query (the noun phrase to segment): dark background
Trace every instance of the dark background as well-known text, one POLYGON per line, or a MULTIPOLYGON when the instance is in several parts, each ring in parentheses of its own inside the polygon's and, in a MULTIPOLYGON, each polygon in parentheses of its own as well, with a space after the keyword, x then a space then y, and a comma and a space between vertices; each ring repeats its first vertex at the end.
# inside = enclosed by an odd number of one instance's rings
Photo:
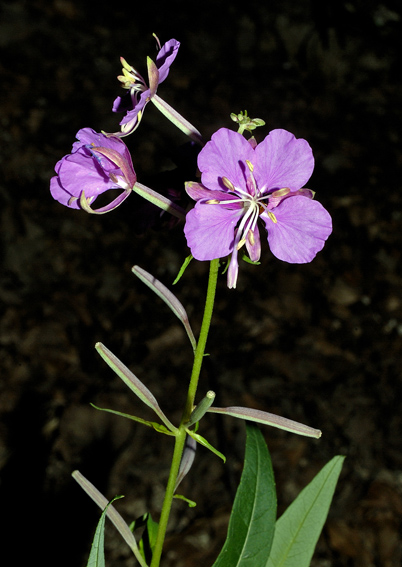
MULTIPOLYGON (((173 444, 137 424, 91 409, 90 402, 151 419, 151 415, 102 362, 92 346, 100 339, 149 386, 172 421, 179 419, 191 363, 191 348, 177 319, 129 271, 137 263, 170 286, 188 250, 180 227, 168 232, 164 227, 136 236, 134 197, 110 215, 92 216, 62 207, 51 199, 48 188, 55 163, 69 151, 79 128, 115 131, 120 118, 110 112, 113 99, 122 92, 115 77, 120 73, 120 55, 145 74, 146 56, 156 57, 154 32, 163 43, 173 37, 182 42, 168 79, 157 92, 209 137, 220 126, 232 127, 228 114, 245 110, 267 122, 256 134, 260 140, 273 128, 282 127, 310 141, 317 164, 309 185, 333 216, 334 230, 323 251, 310 265, 288 265, 274 258, 265 244, 260 267, 241 265, 238 290, 228 290, 223 276, 218 287, 216 309, 199 390, 201 396, 210 388, 217 392, 217 405, 248 405, 283 415, 322 429, 324 437, 317 441, 262 427, 273 457, 281 511, 335 453, 347 456, 330 515, 312 565, 316 567, 394 567, 401 563, 402 475, 401 372, 402 315, 400 255, 402 242, 401 145, 401 14, 398 0, 246 2, 154 3, 2 0, 0 13, 1 145, 0 210, 1 217, 0 332, 0 506, 2 550, 17 564, 40 560, 42 567, 84 565, 99 512, 69 475, 77 467, 109 498, 122 493, 127 496, 116 505, 128 522, 150 509, 157 517, 173 444)), ((227 466, 201 447, 181 491, 199 504, 193 510, 176 502, 163 565, 188 566, 211 565, 223 543, 244 450, 244 432, 241 422, 207 415, 200 431, 227 456, 227 466)), ((186 139, 150 103, 139 130, 127 140, 140 181, 173 166, 168 154, 186 139)), ((193 262, 174 290, 188 311, 195 331, 199 328, 209 265, 193 262)), ((128 550, 109 526, 107 544, 109 566, 134 566, 128 550)))

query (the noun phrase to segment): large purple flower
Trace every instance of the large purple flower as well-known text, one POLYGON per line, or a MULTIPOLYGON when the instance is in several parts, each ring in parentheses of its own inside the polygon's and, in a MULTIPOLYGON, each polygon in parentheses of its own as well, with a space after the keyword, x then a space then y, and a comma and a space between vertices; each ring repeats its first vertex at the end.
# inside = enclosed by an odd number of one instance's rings
POLYGON ((89 212, 104 213, 116 207, 127 198, 136 182, 136 176, 129 151, 122 140, 113 136, 106 136, 89 128, 80 129, 76 136, 78 141, 73 144, 72 153, 64 157, 56 164, 55 169, 57 175, 52 178, 50 184, 50 190, 53 198, 68 207, 77 209, 82 208, 89 212), (99 195, 111 189, 120 189, 124 190, 110 204, 95 211, 90 206, 99 195))
POLYGON ((228 286, 233 289, 236 285, 238 272, 238 250, 245 245, 251 260, 259 261, 261 248, 259 229, 256 223, 260 217, 267 229, 269 246, 276 257, 290 263, 309 263, 323 247, 332 230, 331 216, 320 203, 312 200, 314 193, 309 189, 301 189, 313 173, 314 161, 312 151, 307 141, 295 138, 290 132, 280 129, 274 130, 258 145, 251 143, 238 133, 222 128, 216 132, 198 155, 198 166, 201 172, 201 183, 186 183, 186 191, 197 203, 187 215, 184 231, 193 256, 199 260, 210 260, 231 255, 228 273, 228 286))
POLYGON ((168 76, 170 67, 176 57, 180 44, 177 40, 171 39, 160 48, 155 63, 148 57, 147 60, 149 85, 141 75, 122 58, 123 72, 118 78, 129 92, 125 96, 116 98, 113 107, 113 112, 127 112, 121 123, 121 132, 116 135, 125 136, 133 132, 138 126, 141 120, 145 106, 156 94, 158 85, 164 81, 168 76))

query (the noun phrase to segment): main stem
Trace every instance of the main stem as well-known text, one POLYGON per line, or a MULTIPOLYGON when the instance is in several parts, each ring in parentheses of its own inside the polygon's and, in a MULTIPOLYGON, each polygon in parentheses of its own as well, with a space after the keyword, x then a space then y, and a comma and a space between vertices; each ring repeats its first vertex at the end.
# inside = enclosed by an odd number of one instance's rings
POLYGON ((195 354, 192 372, 189 385, 185 407, 175 440, 175 445, 172 460, 170 472, 159 522, 158 531, 150 567, 159 567, 160 561, 174 494, 176 481, 179 470, 182 455, 186 439, 185 423, 188 421, 193 409, 202 363, 213 311, 217 281, 219 264, 219 258, 211 261, 206 299, 202 324, 195 354))

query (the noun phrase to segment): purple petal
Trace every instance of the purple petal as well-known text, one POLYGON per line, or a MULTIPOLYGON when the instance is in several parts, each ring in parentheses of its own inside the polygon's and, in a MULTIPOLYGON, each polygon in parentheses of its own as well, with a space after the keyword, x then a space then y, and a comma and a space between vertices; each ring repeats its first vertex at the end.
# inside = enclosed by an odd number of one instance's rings
POLYGON ((174 39, 171 39, 162 46, 156 58, 156 65, 159 70, 159 84, 163 82, 167 77, 169 73, 169 69, 177 55, 178 50, 180 46, 180 42, 174 39))
POLYGON ((291 263, 309 263, 323 247, 326 240, 332 231, 332 220, 325 208, 318 202, 302 196, 295 196, 283 200, 281 204, 272 211, 277 222, 273 221, 266 212, 260 215, 266 226, 268 233, 268 242, 272 252, 278 259, 291 263))
MULTIPOLYGON (((222 191, 212 191, 205 187, 201 183, 193 182, 185 182, 185 189, 187 193, 192 199, 196 201, 203 200, 229 200, 236 199, 236 197, 229 195, 222 191)), ((233 204, 236 208, 242 205, 233 204)))
POLYGON ((70 201, 70 199, 74 196, 63 188, 63 187, 60 183, 58 176, 53 176, 50 181, 50 191, 53 198, 60 203, 65 206, 76 209, 80 209, 78 196, 70 201))
POLYGON ((260 189, 265 192, 270 189, 278 189, 288 187, 293 191, 302 187, 309 180, 314 168, 314 160, 311 148, 307 141, 303 139, 296 139, 294 135, 285 130, 279 129, 272 131, 257 147, 255 151, 254 175, 260 189))
POLYGON ((66 156, 62 161, 59 171, 59 183, 69 194, 78 198, 84 189, 87 198, 95 197, 108 190, 117 186, 103 171, 96 159, 91 156, 87 156, 77 151, 76 153, 66 156))
POLYGON ((187 241, 189 247, 193 256, 198 260, 210 260, 227 256, 233 250, 234 238, 234 230, 236 225, 243 213, 243 209, 230 210, 222 206, 206 204, 198 202, 195 206, 186 216, 186 220, 184 231, 187 241))
POLYGON ((254 163, 254 150, 248 141, 241 135, 236 132, 223 128, 212 135, 211 139, 201 151, 198 157, 198 166, 202 173, 201 182, 210 189, 227 191, 227 189, 222 183, 221 178, 226 177, 236 186, 245 189, 249 170, 245 171, 246 166, 245 162, 247 159, 254 163))
POLYGON ((149 89, 141 94, 140 98, 137 103, 132 110, 128 111, 124 118, 121 120, 120 124, 122 127, 122 133, 124 130, 124 135, 127 135, 133 132, 138 126, 141 120, 142 116, 142 112, 149 100, 151 90, 149 89))

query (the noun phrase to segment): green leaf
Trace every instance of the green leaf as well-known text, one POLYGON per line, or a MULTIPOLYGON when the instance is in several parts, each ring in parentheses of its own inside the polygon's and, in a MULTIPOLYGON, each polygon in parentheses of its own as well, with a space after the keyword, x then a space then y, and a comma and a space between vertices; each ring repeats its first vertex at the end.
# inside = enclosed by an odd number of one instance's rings
POLYGON ((104 532, 107 510, 110 504, 116 500, 123 497, 121 496, 117 496, 109 502, 103 511, 97 526, 91 548, 90 555, 88 560, 87 567, 105 567, 104 546, 104 532))
POLYGON ((222 459, 225 463, 226 461, 226 457, 211 445, 205 438, 198 434, 193 431, 186 428, 186 432, 197 442, 207 448, 212 452, 222 459))
POLYGON ((173 436, 174 434, 163 425, 158 423, 145 420, 136 416, 120 412, 115 410, 104 408, 99 407, 92 403, 89 404, 94 408, 98 410, 114 414, 143 424, 149 427, 151 427, 158 432, 163 433, 167 435, 173 436))
POLYGON ((265 567, 270 550, 274 534, 276 514, 276 497, 275 484, 270 456, 263 436, 256 426, 247 424, 246 428, 247 432, 246 449, 244 467, 241 479, 236 495, 229 523, 227 539, 213 567, 265 567))
POLYGON ((336 456, 328 463, 323 468, 292 503, 276 523, 275 534, 271 552, 266 567, 308 567, 314 552, 315 547, 326 519, 344 459, 342 456, 336 456))
POLYGON ((185 270, 193 258, 192 254, 190 254, 185 260, 181 267, 177 276, 173 282, 173 285, 175 285, 181 278, 184 273, 185 270))
POLYGON ((141 539, 139 543, 139 549, 142 555, 149 565, 151 563, 153 551, 155 546, 158 528, 158 523, 153 520, 150 513, 146 513, 143 517, 145 521, 145 529, 141 539))

